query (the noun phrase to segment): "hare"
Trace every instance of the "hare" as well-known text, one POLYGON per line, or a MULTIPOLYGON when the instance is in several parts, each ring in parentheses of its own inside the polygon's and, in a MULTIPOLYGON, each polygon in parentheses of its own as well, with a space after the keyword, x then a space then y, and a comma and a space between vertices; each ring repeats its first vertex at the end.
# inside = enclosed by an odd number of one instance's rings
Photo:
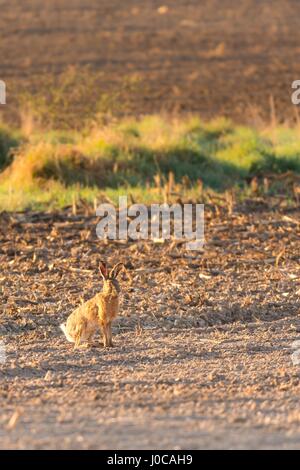
POLYGON ((118 262, 108 273, 108 268, 104 262, 100 262, 99 270, 104 281, 102 292, 98 293, 92 298, 80 306, 69 315, 66 324, 61 324, 60 327, 64 333, 68 341, 75 343, 74 348, 78 347, 82 341, 90 341, 97 329, 101 327, 103 335, 104 347, 113 347, 111 326, 112 322, 118 314, 119 308, 119 302, 120 286, 117 277, 124 265, 118 262))

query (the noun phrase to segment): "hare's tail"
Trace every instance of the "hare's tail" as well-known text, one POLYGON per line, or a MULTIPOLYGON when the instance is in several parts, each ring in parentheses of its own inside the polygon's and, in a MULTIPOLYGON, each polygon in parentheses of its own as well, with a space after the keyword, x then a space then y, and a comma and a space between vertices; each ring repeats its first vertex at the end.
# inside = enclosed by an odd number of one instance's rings
POLYGON ((73 343, 76 341, 67 333, 66 326, 63 322, 61 325, 60 323, 60 328, 63 332, 65 336, 68 341, 73 343))

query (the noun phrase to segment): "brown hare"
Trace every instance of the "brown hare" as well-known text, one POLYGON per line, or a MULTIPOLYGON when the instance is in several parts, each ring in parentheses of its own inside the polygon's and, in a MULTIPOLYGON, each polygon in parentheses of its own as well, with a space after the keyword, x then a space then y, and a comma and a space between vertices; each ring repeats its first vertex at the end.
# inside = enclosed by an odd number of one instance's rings
POLYGON ((75 343, 75 348, 79 346, 82 341, 90 341, 92 337, 100 326, 103 334, 104 347, 113 347, 111 324, 118 314, 119 308, 119 302, 120 286, 117 277, 119 273, 124 266, 123 263, 118 263, 108 273, 108 268, 104 262, 100 262, 99 269, 104 281, 102 292, 98 293, 92 298, 80 306, 69 315, 66 324, 61 324, 60 327, 64 333, 68 341, 75 343))

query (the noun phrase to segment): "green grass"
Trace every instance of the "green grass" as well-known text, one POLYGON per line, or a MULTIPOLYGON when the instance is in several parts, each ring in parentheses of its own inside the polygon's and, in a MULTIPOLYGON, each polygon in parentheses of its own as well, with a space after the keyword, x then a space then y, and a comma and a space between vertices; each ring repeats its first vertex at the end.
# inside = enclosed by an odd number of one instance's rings
POLYGON ((4 126, 0 124, 0 171, 10 164, 12 160, 12 153, 13 149, 20 145, 21 141, 21 137, 19 133, 12 131, 4 126))
POLYGON ((0 127, 0 210, 43 209, 52 209, 65 206, 80 198, 91 203, 105 195, 115 201, 120 194, 130 194, 135 201, 144 202, 163 201, 166 184, 171 181, 174 197, 199 198, 199 179, 205 187, 220 192, 232 187, 245 188, 247 180, 255 175, 262 176, 289 171, 300 173, 300 129, 281 127, 261 130, 237 126, 225 119, 217 119, 210 122, 203 122, 196 117, 185 119, 170 119, 157 116, 147 116, 141 119, 124 119, 116 123, 94 125, 90 131, 62 131, 34 132, 25 138, 18 133, 0 127))

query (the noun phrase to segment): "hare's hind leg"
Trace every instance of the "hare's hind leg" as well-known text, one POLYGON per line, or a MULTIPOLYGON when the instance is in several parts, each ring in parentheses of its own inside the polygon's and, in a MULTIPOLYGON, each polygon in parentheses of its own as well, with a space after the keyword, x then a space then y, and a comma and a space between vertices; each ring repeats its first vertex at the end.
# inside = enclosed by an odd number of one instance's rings
POLYGON ((76 349, 80 346, 81 338, 81 332, 78 332, 77 334, 76 332, 75 339, 74 349, 76 349))
POLYGON ((83 324, 81 324, 77 327, 75 335, 75 340, 74 349, 78 348, 80 345, 83 334, 85 330, 85 325, 83 324))
POLYGON ((89 347, 93 347, 96 346, 94 342, 93 343, 93 338, 96 331, 96 329, 94 329, 90 331, 88 335, 86 340, 89 347))

